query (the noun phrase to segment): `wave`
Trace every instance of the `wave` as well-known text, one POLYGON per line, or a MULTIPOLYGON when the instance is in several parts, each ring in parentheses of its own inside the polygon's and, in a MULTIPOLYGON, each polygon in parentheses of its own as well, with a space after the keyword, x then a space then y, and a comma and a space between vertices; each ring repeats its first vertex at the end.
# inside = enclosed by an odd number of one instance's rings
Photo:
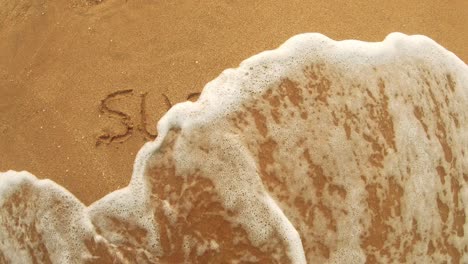
POLYGON ((320 34, 309 33, 295 36, 275 50, 265 51, 242 62, 238 68, 225 70, 219 77, 207 84, 198 100, 175 105, 158 121, 158 136, 155 141, 146 143, 138 153, 129 185, 108 195, 87 207, 65 189, 50 180, 40 180, 27 172, 10 171, 0 174, 0 263, 219 263, 223 262, 306 263, 416 262, 423 263, 448 261, 455 263, 467 263, 468 167, 468 66, 454 55, 427 37, 392 33, 381 42, 372 43, 354 40, 334 41, 320 34))

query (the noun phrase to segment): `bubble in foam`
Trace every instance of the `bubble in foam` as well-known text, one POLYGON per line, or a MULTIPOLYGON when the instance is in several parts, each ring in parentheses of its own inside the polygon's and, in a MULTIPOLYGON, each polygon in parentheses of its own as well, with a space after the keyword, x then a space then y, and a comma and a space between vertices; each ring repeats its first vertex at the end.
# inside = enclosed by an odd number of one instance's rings
POLYGON ((392 33, 383 42, 371 43, 352 40, 334 41, 320 34, 303 34, 293 37, 276 50, 263 52, 246 60, 236 69, 225 70, 220 76, 206 85, 198 101, 176 104, 158 123, 158 139, 144 145, 138 154, 129 186, 110 194, 87 208, 63 188, 50 181, 39 180, 27 173, 8 172, 0 175, 0 262, 147 263, 267 262, 280 263, 354 263, 375 262, 468 263, 466 221, 468 198, 468 115, 468 67, 453 54, 426 37, 392 33))

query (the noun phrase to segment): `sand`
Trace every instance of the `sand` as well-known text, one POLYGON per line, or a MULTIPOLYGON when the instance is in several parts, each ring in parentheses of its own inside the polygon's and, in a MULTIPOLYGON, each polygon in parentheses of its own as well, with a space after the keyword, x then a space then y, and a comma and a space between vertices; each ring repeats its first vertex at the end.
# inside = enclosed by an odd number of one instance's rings
POLYGON ((27 170, 41 178, 50 178, 69 190, 87 205, 114 190, 126 186, 129 182, 135 155, 144 143, 154 137, 156 121, 167 111, 170 104, 185 101, 189 95, 200 92, 205 84, 216 77, 223 69, 236 66, 244 59, 263 50, 275 48, 293 35, 305 32, 320 32, 334 39, 356 39, 380 42, 389 32, 398 31, 408 34, 425 34, 468 62, 468 2, 463 0, 447 2, 439 1, 315 1, 305 3, 298 1, 212 1, 175 3, 170 1, 124 1, 118 0, 96 1, 62 1, 0 0, 0 121, 0 170, 27 170), (142 104, 142 94, 146 100, 142 104))

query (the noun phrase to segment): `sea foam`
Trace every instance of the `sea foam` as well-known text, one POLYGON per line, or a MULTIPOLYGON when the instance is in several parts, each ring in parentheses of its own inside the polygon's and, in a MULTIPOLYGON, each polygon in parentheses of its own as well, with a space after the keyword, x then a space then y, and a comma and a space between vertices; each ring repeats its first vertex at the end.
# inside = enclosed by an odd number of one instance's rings
POLYGON ((242 62, 238 68, 225 70, 219 77, 207 84, 198 101, 176 104, 159 120, 157 140, 145 144, 137 155, 130 184, 87 207, 66 190, 49 180, 39 180, 29 173, 9 171, 0 175, 0 263, 219 263, 223 262, 308 263, 360 263, 369 262, 468 263, 468 188, 468 66, 454 55, 427 37, 392 33, 382 42, 372 43, 353 40, 335 41, 320 34, 311 33, 294 36, 276 50, 262 52, 242 62))

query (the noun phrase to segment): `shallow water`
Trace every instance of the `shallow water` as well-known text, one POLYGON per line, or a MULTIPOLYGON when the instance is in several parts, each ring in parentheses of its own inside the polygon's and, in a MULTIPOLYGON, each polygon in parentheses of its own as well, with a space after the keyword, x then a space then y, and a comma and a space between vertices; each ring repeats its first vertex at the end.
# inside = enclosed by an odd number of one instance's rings
POLYGON ((198 101, 177 104, 158 123, 158 138, 141 149, 136 159, 131 184, 86 207, 66 190, 51 181, 38 179, 26 172, 7 172, 0 175, 0 262, 23 263, 221 263, 225 262, 302 263, 360 263, 369 262, 468 263, 467 215, 468 205, 468 115, 468 67, 454 55, 426 37, 393 33, 382 42, 333 41, 320 34, 306 34, 295 36, 276 50, 264 52, 246 60, 238 68, 226 70, 216 79, 206 85, 198 101))

